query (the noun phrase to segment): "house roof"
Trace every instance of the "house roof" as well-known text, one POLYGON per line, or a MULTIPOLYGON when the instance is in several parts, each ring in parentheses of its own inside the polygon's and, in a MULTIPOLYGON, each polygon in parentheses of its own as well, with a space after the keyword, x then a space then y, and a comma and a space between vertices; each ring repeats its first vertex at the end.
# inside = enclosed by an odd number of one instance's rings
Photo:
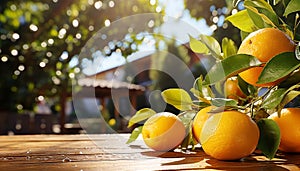
POLYGON ((125 82, 123 82, 115 80, 108 80, 92 78, 85 78, 78 80, 78 85, 82 86, 91 87, 95 87, 113 89, 123 89, 136 90, 145 91, 145 87, 140 85, 133 84, 125 82))

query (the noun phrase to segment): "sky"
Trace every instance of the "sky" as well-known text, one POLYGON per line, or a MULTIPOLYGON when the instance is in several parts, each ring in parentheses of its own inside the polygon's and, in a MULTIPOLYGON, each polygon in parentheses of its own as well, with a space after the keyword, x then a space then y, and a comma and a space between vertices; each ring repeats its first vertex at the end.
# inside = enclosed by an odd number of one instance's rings
MULTIPOLYGON (((166 13, 166 17, 164 19, 164 23, 156 30, 163 36, 169 38, 174 38, 177 42, 179 44, 187 43, 189 40, 189 35, 193 37, 198 37, 200 34, 211 35, 213 31, 211 29, 206 23, 204 19, 197 20, 191 17, 189 11, 184 9, 184 4, 183 0, 159 0, 159 6, 165 9, 166 13)), ((114 53, 109 57, 105 57, 100 53, 96 53, 97 57, 92 61, 86 61, 85 67, 82 72, 86 75, 92 75, 109 69, 123 65, 126 62, 123 56, 119 53, 114 53)), ((155 48, 154 46, 155 42, 152 36, 149 34, 142 44, 138 46, 139 51, 128 56, 128 61, 136 60, 143 57, 155 52, 155 48)), ((71 66, 78 62, 78 60, 72 60, 70 64, 71 66)))

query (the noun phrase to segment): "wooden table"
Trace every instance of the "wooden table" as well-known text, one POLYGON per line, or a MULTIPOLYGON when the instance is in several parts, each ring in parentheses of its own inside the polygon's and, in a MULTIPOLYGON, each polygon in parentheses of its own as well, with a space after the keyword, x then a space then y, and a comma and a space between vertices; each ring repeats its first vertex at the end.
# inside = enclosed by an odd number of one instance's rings
POLYGON ((278 154, 275 159, 271 161, 260 155, 252 156, 241 161, 227 162, 229 161, 218 161, 208 156, 200 149, 186 154, 179 152, 170 152, 164 153, 156 152, 146 147, 141 139, 129 145, 125 144, 129 134, 103 134, 101 135, 37 135, 15 136, 0 136, 0 170, 8 171, 31 170, 29 171, 41 170, 52 171, 62 170, 66 171, 70 170, 83 171, 89 170, 104 171, 119 170, 117 171, 130 170, 246 170, 250 171, 262 170, 275 171, 296 170, 300 170, 300 154, 278 154))

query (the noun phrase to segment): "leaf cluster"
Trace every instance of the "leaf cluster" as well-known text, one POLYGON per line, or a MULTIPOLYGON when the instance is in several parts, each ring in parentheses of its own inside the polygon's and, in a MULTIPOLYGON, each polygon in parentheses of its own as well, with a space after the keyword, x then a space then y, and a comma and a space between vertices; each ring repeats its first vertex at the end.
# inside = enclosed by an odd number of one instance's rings
MULTIPOLYGON (((218 107, 212 111, 212 113, 227 110, 237 110, 250 115, 252 119, 256 122, 260 130, 260 138, 257 148, 260 149, 265 156, 271 159, 275 156, 280 142, 280 131, 278 126, 274 121, 266 118, 275 111, 280 115, 280 111, 290 102, 300 94, 300 75, 299 44, 294 52, 287 52, 279 54, 266 63, 261 62, 254 56, 243 54, 237 54, 237 47, 234 41, 228 38, 223 38, 221 44, 212 36, 201 35, 197 38, 190 37, 190 47, 195 52, 210 55, 216 59, 216 63, 208 72, 205 77, 202 76, 198 77, 189 92, 195 96, 197 100, 192 100, 189 93, 182 89, 178 88, 168 89, 162 92, 162 96, 165 102, 182 111, 179 116, 186 126, 187 134, 185 139, 180 146, 183 150, 188 150, 191 144, 192 149, 195 143, 191 129, 191 125, 194 117, 198 111, 207 106, 212 105, 218 107), (250 85, 237 75, 244 70, 258 66, 263 67, 263 70, 259 76, 258 83, 269 83, 283 78, 283 81, 277 85, 270 87, 263 88, 250 85), (238 81, 238 85, 242 91, 247 97, 236 100, 226 98, 224 94, 224 81, 231 77, 237 77, 238 81)), ((296 42, 297 35, 296 31, 300 22, 298 13, 300 10, 300 1, 292 0, 287 3, 279 0, 270 2, 262 0, 244 0, 245 9, 234 14, 225 19, 241 30, 242 38, 252 32, 262 28, 273 27, 280 29, 286 33, 296 42), (276 11, 277 7, 281 3, 286 3, 285 11, 279 15, 276 11), (295 19, 294 25, 289 25, 283 20, 293 14, 295 19)), ((149 109, 142 109, 136 113, 129 122, 129 127, 147 118, 156 113, 149 109)), ((128 143, 132 142, 138 135, 141 131, 141 127, 137 127, 134 131, 128 143)), ((233 1, 234 5, 241 1, 233 1)))

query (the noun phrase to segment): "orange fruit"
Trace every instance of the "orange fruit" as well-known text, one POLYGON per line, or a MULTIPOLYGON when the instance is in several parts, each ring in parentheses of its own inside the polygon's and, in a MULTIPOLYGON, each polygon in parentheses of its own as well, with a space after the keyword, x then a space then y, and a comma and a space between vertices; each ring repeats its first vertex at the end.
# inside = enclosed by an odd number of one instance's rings
POLYGON ((207 113, 210 111, 215 107, 213 106, 209 106, 207 107, 206 107, 200 110, 196 115, 193 121, 192 128, 193 135, 195 139, 199 142, 200 142, 200 136, 202 129, 202 128, 204 124, 211 114, 207 113))
POLYGON ((281 136, 280 146, 279 144, 279 150, 286 152, 300 152, 300 108, 286 108, 281 111, 281 115, 279 118, 277 112, 274 113, 267 118, 272 119, 279 125, 281 136))
POLYGON ((259 134, 259 129, 255 122, 247 115, 238 111, 226 111, 214 114, 208 118, 203 127, 200 138, 200 142, 205 153, 217 159, 222 160, 235 160, 240 159, 249 155, 254 152, 258 143, 260 132, 259 134))
POLYGON ((145 121, 142 131, 142 136, 145 143, 148 147, 153 149, 157 151, 168 151, 173 149, 179 146, 185 137, 186 135, 185 127, 181 120, 174 114, 167 112, 162 112, 154 115, 145 121))
POLYGON ((239 100, 239 98, 245 98, 247 97, 241 90, 238 84, 238 82, 237 77, 232 77, 227 79, 224 86, 224 90, 226 98, 232 99, 239 100))
MULTIPOLYGON (((248 54, 254 56, 262 62, 268 62, 272 58, 277 55, 284 52, 293 52, 295 49, 295 44, 292 39, 283 32, 278 29, 272 28, 264 28, 251 33, 242 41, 242 42, 238 50, 238 54, 248 54)), ((275 85, 282 81, 281 79, 276 81, 264 84, 257 84, 258 78, 262 71, 263 67, 254 67, 240 73, 239 75, 247 82, 252 85, 262 87, 266 87, 275 85)))

